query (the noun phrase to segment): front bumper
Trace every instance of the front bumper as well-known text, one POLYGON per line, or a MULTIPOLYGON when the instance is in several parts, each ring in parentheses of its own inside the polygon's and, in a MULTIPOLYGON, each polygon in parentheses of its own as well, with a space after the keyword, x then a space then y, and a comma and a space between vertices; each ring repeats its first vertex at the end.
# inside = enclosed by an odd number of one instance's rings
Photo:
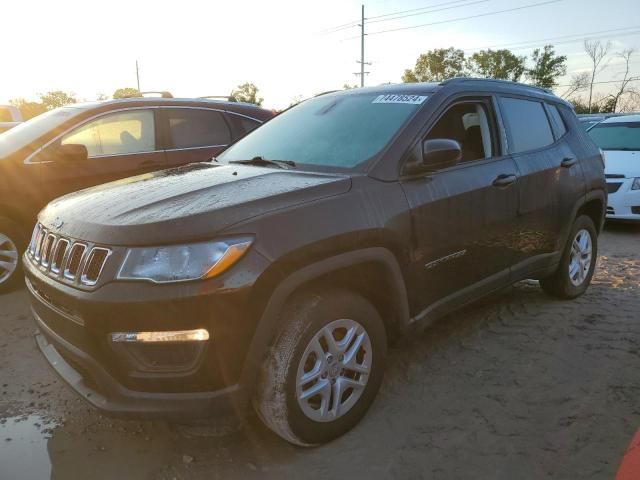
MULTIPOLYGON (((160 286, 143 282, 112 282, 92 291, 84 291, 57 281, 25 257, 24 261, 25 281, 30 294, 32 312, 39 329, 36 342, 51 365, 66 382, 95 407, 118 416, 158 417, 165 418, 203 417, 234 412, 244 412, 249 406, 246 389, 240 386, 246 355, 256 327, 256 321, 249 313, 249 296, 253 280, 245 268, 238 277, 224 276, 209 281, 160 286), (111 334, 117 332, 189 330, 203 328, 210 333, 209 339, 201 342, 165 343, 113 342, 111 334)), ((244 260, 259 271, 264 260, 261 256, 248 254, 244 260)))
POLYGON ((214 392, 194 393, 157 393, 139 392, 128 389, 119 383, 90 356, 62 338, 46 325, 33 310, 34 318, 40 330, 35 335, 38 347, 57 374, 81 396, 93 406, 116 417, 138 417, 182 420, 186 418, 200 418, 210 416, 214 414, 221 415, 237 412, 243 403, 241 388, 236 385, 214 392))
POLYGON ((609 187, 608 202, 606 219, 623 220, 640 221, 640 190, 631 190, 634 178, 625 178, 623 179, 608 179, 607 183, 609 187))

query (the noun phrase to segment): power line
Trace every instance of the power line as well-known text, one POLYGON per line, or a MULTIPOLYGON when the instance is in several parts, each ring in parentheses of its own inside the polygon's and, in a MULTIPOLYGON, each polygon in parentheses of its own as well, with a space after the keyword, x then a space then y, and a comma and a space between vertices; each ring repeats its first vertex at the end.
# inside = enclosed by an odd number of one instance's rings
MULTIPOLYGON (((489 2, 491 0, 478 0, 467 3, 461 4, 461 0, 458 1, 445 3, 428 7, 428 11, 398 15, 405 12, 397 12, 392 14, 388 14, 383 16, 373 17, 369 18, 369 23, 376 23, 395 20, 415 16, 424 15, 437 12, 442 11, 464 7, 476 4, 489 2), (434 8, 443 5, 450 5, 452 4, 456 4, 458 5, 447 6, 440 8, 434 8), (393 17, 391 18, 379 18, 381 17, 393 17)), ((470 0, 462 0, 463 2, 467 2, 470 0)))
MULTIPOLYGON (((593 82, 593 85, 604 84, 619 83, 623 81, 624 80, 621 79, 617 80, 603 81, 593 82)), ((558 85, 555 87, 567 87, 574 86, 570 84, 566 84, 564 85, 558 85)), ((632 79, 627 81, 631 82, 635 82, 640 81, 640 79, 632 79)))
MULTIPOLYGON (((467 0, 455 0, 413 9, 392 12, 367 18, 370 23, 375 23, 393 20, 413 16, 420 15, 469 6, 474 4, 485 3, 492 0, 478 0, 470 2, 467 0), (402 15, 402 14, 410 13, 407 15, 402 15), (392 18, 383 18, 385 17, 394 17, 392 18), (421 12, 419 13, 411 13, 413 12, 421 12)), ((322 30, 317 33, 324 34, 330 34, 349 29, 360 25, 357 20, 349 23, 342 24, 322 30)))
POLYGON ((485 3, 491 0, 476 0, 462 5, 458 5, 431 10, 424 12, 416 13, 389 18, 385 18, 376 20, 369 21, 369 23, 376 23, 389 21, 420 15, 424 15, 452 9, 469 6, 482 3, 485 3))
MULTIPOLYGON (((406 30, 449 23, 472 19, 496 15, 498 14, 522 10, 561 2, 562 0, 550 0, 548 1, 525 5, 518 7, 474 15, 435 22, 396 28, 372 32, 368 33, 369 36, 406 30)), ((360 37, 350 37, 343 40, 349 40, 360 37)))
POLYGON ((499 44, 489 46, 462 48, 464 52, 498 48, 515 47, 511 50, 527 49, 545 42, 561 40, 569 38, 570 40, 558 42, 554 44, 563 44, 572 43, 576 41, 580 42, 587 38, 598 38, 601 36, 607 36, 612 33, 621 32, 617 37, 640 33, 640 26, 636 26, 632 27, 629 27, 591 32, 587 32, 579 34, 564 35, 562 36, 520 42, 499 44))

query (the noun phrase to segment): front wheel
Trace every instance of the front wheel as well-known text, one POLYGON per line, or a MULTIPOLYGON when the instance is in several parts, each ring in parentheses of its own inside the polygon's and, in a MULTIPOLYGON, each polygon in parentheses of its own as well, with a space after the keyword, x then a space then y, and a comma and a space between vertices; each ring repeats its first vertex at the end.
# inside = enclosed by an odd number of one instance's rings
POLYGON ((582 215, 575 221, 557 271, 552 275, 540 281, 541 287, 546 293, 560 298, 569 299, 575 298, 583 294, 589 286, 594 273, 597 256, 597 233, 593 222, 589 216, 582 215))
POLYGON ((21 236, 19 227, 13 222, 6 218, 0 217, 0 293, 3 293, 15 286, 21 277, 20 272, 20 257, 24 242, 23 234, 21 236))
POLYGON ((283 324, 263 368, 254 402, 257 413, 268 427, 284 439, 296 445, 311 446, 329 441, 345 433, 356 425, 366 412, 373 401, 381 383, 386 357, 387 342, 384 324, 375 308, 360 295, 342 291, 301 294, 285 306, 283 324))

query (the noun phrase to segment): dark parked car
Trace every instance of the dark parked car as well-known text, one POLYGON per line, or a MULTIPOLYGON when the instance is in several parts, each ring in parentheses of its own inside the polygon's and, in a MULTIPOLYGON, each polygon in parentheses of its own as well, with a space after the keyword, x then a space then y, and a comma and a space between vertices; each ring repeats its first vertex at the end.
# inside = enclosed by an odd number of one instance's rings
POLYGON ((353 427, 366 412, 381 384, 389 341, 496 290, 526 278, 540 279, 543 290, 561 298, 574 298, 585 292, 595 269, 598 235, 604 219, 606 190, 601 153, 583 131, 570 105, 547 91, 523 85, 487 80, 458 79, 436 84, 391 85, 322 95, 288 110, 233 145, 215 161, 186 166, 113 183, 58 199, 41 212, 24 262, 41 350, 58 373, 90 403, 110 413, 181 418, 242 410, 251 403, 267 425, 286 440, 299 445, 313 445, 333 439, 353 427))
POLYGON ((17 270, 19 256, 26 246, 37 212, 51 200, 61 195, 114 180, 192 162, 204 161, 216 155, 230 144, 272 117, 273 113, 255 106, 236 102, 201 99, 133 98, 86 104, 77 104, 57 109, 39 116, 0 135, 0 291, 9 288, 18 277, 17 270))

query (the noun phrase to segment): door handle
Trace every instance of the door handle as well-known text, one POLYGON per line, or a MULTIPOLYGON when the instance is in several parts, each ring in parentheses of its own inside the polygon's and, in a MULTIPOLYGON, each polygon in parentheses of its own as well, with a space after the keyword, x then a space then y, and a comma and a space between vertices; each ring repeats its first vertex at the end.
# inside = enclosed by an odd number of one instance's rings
POLYGON ((513 174, 500 174, 493 182, 493 186, 500 187, 504 187, 508 186, 512 184, 517 180, 517 176, 513 174))
POLYGON ((576 164, 577 163, 577 159, 574 157, 567 157, 563 159, 561 163, 561 167, 565 168, 569 168, 576 164))

